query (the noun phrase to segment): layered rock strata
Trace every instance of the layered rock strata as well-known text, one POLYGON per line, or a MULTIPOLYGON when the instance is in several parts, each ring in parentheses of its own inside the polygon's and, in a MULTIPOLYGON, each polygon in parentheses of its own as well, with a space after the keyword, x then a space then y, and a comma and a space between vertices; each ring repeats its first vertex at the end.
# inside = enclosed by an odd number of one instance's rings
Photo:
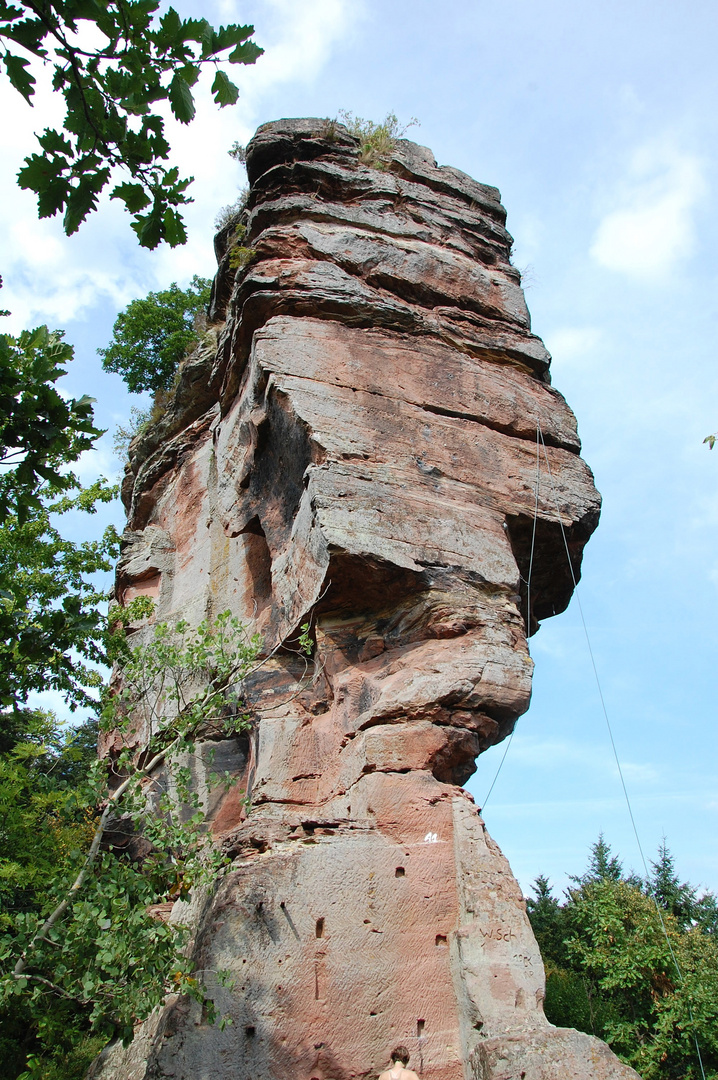
POLYGON ((402 139, 380 169, 361 162, 358 141, 339 125, 317 120, 287 120, 262 126, 246 150, 251 190, 243 221, 230 223, 216 239, 219 266, 210 311, 215 337, 184 364, 174 405, 156 428, 134 444, 124 487, 129 522, 116 584, 120 601, 145 592, 157 599, 157 617, 199 620, 229 608, 263 634, 268 661, 246 689, 255 720, 249 736, 201 744, 192 765, 198 790, 206 793, 209 748, 238 781, 226 796, 207 795, 213 832, 234 862, 212 897, 194 900, 194 954, 220 1009, 234 1020, 223 1032, 184 1000, 174 1000, 140 1029, 130 1050, 113 1049, 96 1069, 106 1079, 356 1080, 376 1076, 396 1043, 408 1045, 416 1072, 430 1080, 635 1076, 594 1039, 551 1027, 543 1016, 544 973, 518 885, 462 785, 474 770, 477 755, 506 736, 529 705, 532 669, 526 631, 567 606, 583 547, 598 521, 599 497, 582 459, 573 414, 548 380, 549 355, 532 331, 498 191, 436 162, 428 150, 402 139), (308 677, 297 651, 297 634, 308 623, 315 648, 308 677), (212 981, 221 968, 233 973, 232 991, 212 981), (526 590, 533 539, 530 617, 526 590), (238 796, 251 795, 249 816, 238 796))

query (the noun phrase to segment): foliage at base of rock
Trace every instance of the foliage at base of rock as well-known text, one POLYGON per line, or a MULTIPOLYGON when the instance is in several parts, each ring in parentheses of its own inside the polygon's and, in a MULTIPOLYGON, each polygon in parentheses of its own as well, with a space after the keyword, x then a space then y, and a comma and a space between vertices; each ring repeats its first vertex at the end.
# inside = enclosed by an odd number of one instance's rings
MULTIPOLYGON (((105 695, 102 726, 129 739, 124 749, 99 763, 93 750, 85 754, 82 782, 74 782, 72 744, 58 741, 56 729, 48 718, 0 760, 0 896, 0 1006, 7 1045, 6 1059, 15 1061, 10 1076, 47 1077, 71 1051, 81 1067, 94 1037, 132 1039, 135 1024, 148 1016, 170 991, 196 998, 211 1023, 215 1009, 184 950, 189 934, 181 919, 159 918, 156 906, 187 899, 191 890, 214 886, 227 860, 214 848, 205 824, 204 806, 190 787, 190 772, 183 758, 208 724, 221 739, 247 727, 241 682, 256 658, 260 643, 227 613, 193 631, 185 624, 156 626, 136 647, 126 640, 124 629, 130 622, 135 633, 152 605, 141 597, 125 610, 110 612, 116 627, 114 650, 122 685, 105 695), (141 849, 126 850, 113 839, 118 834, 141 838, 141 849), (147 739, 132 738, 143 723, 147 739)), ((63 1080, 75 1074, 60 1071, 63 1080)))

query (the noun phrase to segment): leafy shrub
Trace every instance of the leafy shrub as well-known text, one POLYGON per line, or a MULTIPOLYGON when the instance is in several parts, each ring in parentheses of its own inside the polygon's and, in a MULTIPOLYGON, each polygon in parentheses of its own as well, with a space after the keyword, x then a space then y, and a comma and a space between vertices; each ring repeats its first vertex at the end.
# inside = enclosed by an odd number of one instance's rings
POLYGON ((255 259, 257 255, 256 249, 244 245, 243 241, 246 235, 246 226, 240 222, 236 227, 232 244, 230 248, 230 256, 229 261, 231 269, 240 270, 251 264, 255 259))
POLYGON ((249 192, 249 188, 246 186, 241 189, 236 201, 220 208, 215 217, 214 226, 217 232, 233 221, 238 221, 246 208, 249 192))

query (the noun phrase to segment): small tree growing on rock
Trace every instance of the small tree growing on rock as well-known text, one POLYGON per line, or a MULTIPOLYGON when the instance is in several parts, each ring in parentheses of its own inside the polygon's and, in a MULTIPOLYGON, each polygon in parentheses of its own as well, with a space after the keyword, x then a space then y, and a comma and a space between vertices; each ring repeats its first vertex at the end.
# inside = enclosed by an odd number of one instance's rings
POLYGON ((45 892, 29 908, 7 913, 0 939, 0 1004, 8 1017, 21 1010, 35 1036, 36 1061, 50 1058, 58 1042, 58 1027, 73 1027, 78 1039, 89 1031, 131 1040, 135 1024, 149 1015, 171 989, 200 999, 209 1018, 215 1019, 212 1003, 184 951, 188 929, 152 917, 152 905, 185 898, 192 888, 213 883, 226 861, 212 843, 204 823, 204 808, 190 786, 190 773, 181 759, 210 726, 230 737, 250 725, 243 698, 243 680, 257 664, 261 641, 227 612, 193 630, 185 623, 157 625, 149 641, 133 647, 126 641, 123 626, 151 612, 151 601, 140 597, 123 612, 114 609, 112 617, 121 624, 112 639, 123 686, 105 695, 101 726, 119 733, 125 745, 115 758, 94 763, 79 806, 77 792, 68 806, 84 823, 85 843, 75 828, 75 840, 45 884, 45 892), (143 836, 146 853, 142 859, 113 854, 107 835, 119 820, 143 836), (171 771, 175 795, 168 796, 158 778, 171 771))

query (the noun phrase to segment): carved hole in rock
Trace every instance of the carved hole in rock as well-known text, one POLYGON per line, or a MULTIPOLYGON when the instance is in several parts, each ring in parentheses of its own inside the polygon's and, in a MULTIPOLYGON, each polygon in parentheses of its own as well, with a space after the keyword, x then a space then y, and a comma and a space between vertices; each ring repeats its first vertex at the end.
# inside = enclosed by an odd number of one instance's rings
POLYGON ((435 940, 435 945, 438 947, 446 947, 448 943, 447 942, 447 935, 437 934, 435 940))
POLYGON ((272 560, 265 534, 258 517, 256 515, 241 532, 244 538, 246 564, 251 578, 253 598, 259 611, 266 608, 271 599, 272 591, 272 583, 271 572, 272 560))
POLYGON ((315 938, 321 938, 323 937, 325 921, 323 917, 316 920, 315 931, 315 938))
POLYGON ((254 1026, 245 1026, 245 1035, 249 1038, 255 1037, 256 1031, 254 1026))
POLYGON ((397 878, 404 877, 405 875, 405 868, 400 866, 398 867, 397 867, 395 871, 395 875, 397 878))
POLYGON ((417 1036, 418 1038, 422 1037, 426 1023, 424 1019, 417 1019, 417 1036))

